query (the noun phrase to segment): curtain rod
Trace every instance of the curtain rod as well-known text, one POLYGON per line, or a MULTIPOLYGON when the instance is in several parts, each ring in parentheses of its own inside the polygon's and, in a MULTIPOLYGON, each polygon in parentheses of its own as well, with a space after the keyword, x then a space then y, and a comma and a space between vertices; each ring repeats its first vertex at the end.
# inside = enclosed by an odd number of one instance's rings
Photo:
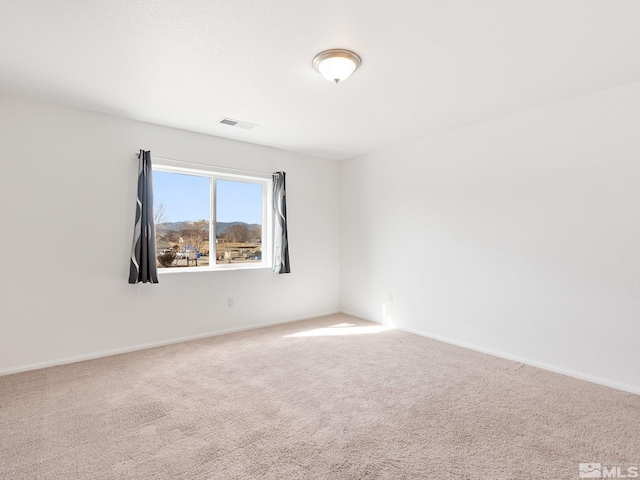
MULTIPOLYGON (((195 165, 218 169, 228 170, 232 172, 239 172, 252 174, 263 175, 272 175, 271 173, 239 169, 232 168, 228 167, 223 167, 214 165, 195 162, 190 162, 182 160, 175 159, 153 155, 151 155, 152 158, 156 158, 162 160, 181 163, 189 165, 195 165)), ((140 158, 140 154, 139 152, 135 154, 137 158, 140 158)))

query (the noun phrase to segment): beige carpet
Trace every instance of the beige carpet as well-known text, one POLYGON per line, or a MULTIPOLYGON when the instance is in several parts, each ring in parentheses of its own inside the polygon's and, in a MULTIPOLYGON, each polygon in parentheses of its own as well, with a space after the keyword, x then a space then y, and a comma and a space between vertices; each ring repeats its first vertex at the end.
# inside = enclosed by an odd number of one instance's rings
POLYGON ((0 478, 5 479, 442 479, 577 479, 579 463, 640 463, 640 397, 393 330, 382 332, 380 326, 342 315, 337 315, 14 375, 0 378, 0 478))

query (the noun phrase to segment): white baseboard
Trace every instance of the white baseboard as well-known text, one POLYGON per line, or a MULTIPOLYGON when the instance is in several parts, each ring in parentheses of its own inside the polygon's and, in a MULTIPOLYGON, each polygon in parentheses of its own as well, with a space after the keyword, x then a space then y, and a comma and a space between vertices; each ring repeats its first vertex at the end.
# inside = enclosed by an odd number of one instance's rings
MULTIPOLYGON (((500 358, 513 361, 570 377, 596 384, 639 395, 640 395, 640 387, 614 381, 608 379, 566 369, 549 364, 491 349, 441 336, 409 328, 394 326, 396 329, 435 340, 487 354, 500 358)), ((348 312, 343 310, 342 313, 376 323, 381 323, 380 321, 367 318, 359 314, 348 312)))
POLYGON ((246 326, 210 332, 194 335, 174 338, 160 341, 134 345, 130 346, 73 356, 1 369, 0 370, 0 376, 8 375, 60 365, 73 363, 142 350, 168 345, 217 336, 243 331, 300 321, 340 313, 339 311, 333 311, 328 313, 321 313, 300 318, 289 319, 273 322, 254 324, 246 326))

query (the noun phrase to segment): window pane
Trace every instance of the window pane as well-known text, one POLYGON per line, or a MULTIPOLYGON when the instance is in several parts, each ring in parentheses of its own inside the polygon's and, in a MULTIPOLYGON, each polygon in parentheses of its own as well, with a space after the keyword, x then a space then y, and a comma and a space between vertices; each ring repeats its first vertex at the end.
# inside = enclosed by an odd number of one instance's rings
POLYGON ((216 252, 217 264, 242 263, 259 263, 262 259, 262 211, 262 185, 244 182, 223 180, 216 180, 216 252))
POLYGON ((159 268, 200 267, 209 267, 210 186, 210 177, 165 172, 154 170, 153 175, 154 199, 154 218, 156 226, 156 246, 159 268))

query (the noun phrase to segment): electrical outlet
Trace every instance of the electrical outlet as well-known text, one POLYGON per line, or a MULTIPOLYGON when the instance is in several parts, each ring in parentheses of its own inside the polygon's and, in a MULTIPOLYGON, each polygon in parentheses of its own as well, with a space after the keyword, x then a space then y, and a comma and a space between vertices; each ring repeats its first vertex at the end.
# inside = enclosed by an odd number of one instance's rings
POLYGON ((228 307, 234 307, 234 298, 232 297, 228 297, 228 307))
POLYGON ((388 299, 389 303, 393 303, 394 301, 394 295, 392 293, 388 293, 388 299))

